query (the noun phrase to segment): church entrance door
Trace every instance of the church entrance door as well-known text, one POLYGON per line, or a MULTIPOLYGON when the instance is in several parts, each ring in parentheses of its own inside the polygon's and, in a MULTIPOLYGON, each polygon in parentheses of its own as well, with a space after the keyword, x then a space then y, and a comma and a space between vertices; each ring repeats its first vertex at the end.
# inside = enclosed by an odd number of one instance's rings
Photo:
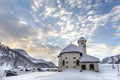
POLYGON ((90 70, 94 70, 94 64, 90 64, 90 66, 89 64, 90 70))
POLYGON ((86 70, 86 65, 82 65, 81 68, 82 66, 82 70, 86 70))

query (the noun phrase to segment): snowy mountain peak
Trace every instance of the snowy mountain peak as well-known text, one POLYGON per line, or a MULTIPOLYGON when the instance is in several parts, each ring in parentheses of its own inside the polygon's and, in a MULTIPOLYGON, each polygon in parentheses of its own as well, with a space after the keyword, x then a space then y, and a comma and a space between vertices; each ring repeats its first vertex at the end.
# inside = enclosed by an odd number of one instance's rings
POLYGON ((36 59, 28 55, 26 51, 21 49, 11 49, 7 46, 0 44, 0 67, 4 66, 4 67, 8 68, 6 67, 11 68, 18 68, 19 66, 23 66, 24 68, 29 67, 36 67, 45 68, 52 67, 52 68, 57 66, 54 66, 56 65, 51 62, 46 61, 42 59, 36 59))
POLYGON ((112 64, 110 63, 120 64, 120 55, 114 55, 116 56, 112 56, 104 58, 101 63, 105 63, 112 64))

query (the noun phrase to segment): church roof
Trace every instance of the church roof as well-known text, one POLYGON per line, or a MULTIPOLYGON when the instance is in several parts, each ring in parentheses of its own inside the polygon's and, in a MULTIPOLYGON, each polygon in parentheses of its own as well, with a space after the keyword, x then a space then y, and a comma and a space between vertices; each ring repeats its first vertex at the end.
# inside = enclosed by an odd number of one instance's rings
POLYGON ((79 37, 81 38, 77 41, 85 41, 87 40, 83 37, 79 37))
POLYGON ((72 52, 83 53, 82 49, 80 49, 82 48, 73 44, 69 44, 68 46, 63 49, 60 53, 61 54, 69 52, 72 52))
POLYGON ((100 62, 99 58, 88 55, 83 55, 80 60, 80 62, 100 62))

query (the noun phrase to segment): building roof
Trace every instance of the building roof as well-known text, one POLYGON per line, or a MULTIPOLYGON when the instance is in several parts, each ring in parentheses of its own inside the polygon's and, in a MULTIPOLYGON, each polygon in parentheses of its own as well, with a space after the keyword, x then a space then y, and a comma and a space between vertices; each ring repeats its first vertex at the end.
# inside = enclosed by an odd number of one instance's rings
POLYGON ((80 37, 78 41, 86 41, 86 39, 84 37, 80 37))
POLYGON ((80 49, 82 48, 73 44, 69 44, 68 46, 63 49, 60 53, 61 54, 69 52, 72 52, 83 53, 82 49, 80 49))
MULTIPOLYGON (((82 58, 81 56, 80 62, 100 62, 99 58, 94 57, 86 54, 82 49, 82 46, 77 46, 73 44, 70 44, 62 50, 58 56, 58 57, 62 55, 61 54, 67 53, 71 54, 72 53, 82 53, 82 58)), ((82 37, 78 40, 81 41, 85 41, 87 40, 83 37, 82 37)))
POLYGON ((88 55, 83 55, 80 60, 80 62, 100 62, 99 58, 88 55))

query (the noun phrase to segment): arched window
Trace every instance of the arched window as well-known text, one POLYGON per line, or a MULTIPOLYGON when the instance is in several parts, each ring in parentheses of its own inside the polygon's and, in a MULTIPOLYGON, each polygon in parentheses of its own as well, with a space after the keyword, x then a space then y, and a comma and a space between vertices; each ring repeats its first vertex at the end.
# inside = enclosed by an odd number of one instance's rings
POLYGON ((76 60, 76 65, 79 66, 79 60, 76 60))
POLYGON ((85 65, 81 65, 82 70, 86 70, 86 65, 84 64, 85 65))
POLYGON ((65 66, 65 61, 63 59, 62 64, 62 66, 65 66))
POLYGON ((86 46, 82 41, 81 45, 82 47, 86 47, 86 46))
POLYGON ((81 45, 85 44, 83 43, 82 41, 81 45))
POLYGON ((89 67, 90 65, 90 70, 94 70, 94 64, 90 64, 89 67))

